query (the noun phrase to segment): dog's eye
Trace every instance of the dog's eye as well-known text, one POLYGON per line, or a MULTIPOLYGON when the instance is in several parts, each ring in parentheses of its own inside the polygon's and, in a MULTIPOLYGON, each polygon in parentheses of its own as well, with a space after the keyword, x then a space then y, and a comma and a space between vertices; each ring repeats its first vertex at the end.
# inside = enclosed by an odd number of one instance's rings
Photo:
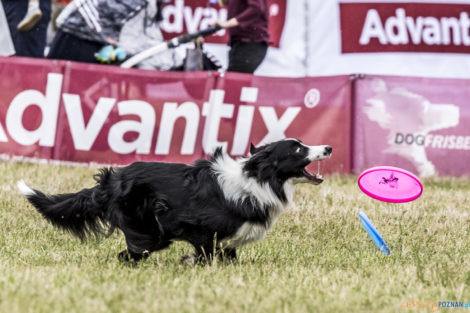
POLYGON ((298 147, 295 151, 295 153, 300 153, 302 151, 301 147, 298 147))

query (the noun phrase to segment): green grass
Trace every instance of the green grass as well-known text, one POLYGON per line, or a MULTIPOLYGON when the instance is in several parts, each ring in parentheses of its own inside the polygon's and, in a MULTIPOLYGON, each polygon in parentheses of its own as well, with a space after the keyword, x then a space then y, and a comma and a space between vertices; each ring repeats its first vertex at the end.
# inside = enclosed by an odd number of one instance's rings
MULTIPOLYGON (((296 207, 288 210, 269 233, 264 241, 240 248, 238 264, 215 263, 209 266, 186 266, 178 264, 180 256, 191 251, 189 244, 177 243, 134 267, 119 263, 115 255, 126 247, 122 234, 117 232, 109 238, 98 241, 91 239, 84 243, 50 225, 17 193, 15 183, 23 177, 29 185, 48 193, 69 192, 93 185, 92 175, 96 168, 1 162, 0 169, 2 176, 0 182, 0 312, 134 312, 413 312, 419 310, 399 307, 404 300, 470 301, 470 179, 438 178, 424 181, 425 191, 420 199, 407 204, 387 204, 370 199, 360 192, 353 176, 329 176, 321 186, 301 186, 296 193, 296 207), (378 251, 360 224, 358 210, 365 211, 389 244, 393 254, 385 256, 378 251)), ((442 309, 438 312, 461 312, 465 309, 442 309)))

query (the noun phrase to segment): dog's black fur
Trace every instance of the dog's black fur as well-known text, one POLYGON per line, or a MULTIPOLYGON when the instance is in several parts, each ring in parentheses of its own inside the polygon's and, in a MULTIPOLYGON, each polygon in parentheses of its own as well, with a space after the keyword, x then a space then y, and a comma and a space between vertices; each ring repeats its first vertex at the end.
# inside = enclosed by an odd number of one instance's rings
MULTIPOLYGON (((313 150, 319 151, 316 161, 330 156, 332 149, 328 146, 308 147, 297 140, 291 139, 273 143, 256 148, 251 146, 251 157, 236 161, 225 154, 218 148, 210 159, 197 161, 192 165, 149 162, 137 162, 122 168, 104 168, 94 177, 97 183, 93 188, 82 190, 76 193, 48 195, 25 186, 22 191, 29 201, 44 217, 55 225, 83 239, 90 235, 110 234, 116 227, 123 231, 127 244, 127 249, 119 254, 120 259, 137 261, 153 252, 167 247, 175 240, 184 240, 193 245, 196 252, 194 260, 202 260, 211 259, 214 251, 219 252, 222 242, 228 241, 235 236, 242 226, 269 228, 288 203, 289 197, 286 193, 286 182, 291 183, 291 179, 297 179, 301 182, 321 183, 322 179, 307 172, 305 168, 313 159, 313 150), (220 182, 226 162, 241 167, 241 179, 252 182, 261 188, 269 187, 276 199, 272 201, 263 200, 257 193, 235 188, 231 191, 220 182), (232 192, 243 196, 236 198, 228 196, 232 192), (215 164, 220 164, 222 173, 215 169, 215 164)), ((236 258, 236 247, 229 244, 224 245, 224 255, 229 258, 236 258)), ((246 238, 252 234, 247 231, 246 238)), ((255 238, 246 242, 260 240, 255 238)))

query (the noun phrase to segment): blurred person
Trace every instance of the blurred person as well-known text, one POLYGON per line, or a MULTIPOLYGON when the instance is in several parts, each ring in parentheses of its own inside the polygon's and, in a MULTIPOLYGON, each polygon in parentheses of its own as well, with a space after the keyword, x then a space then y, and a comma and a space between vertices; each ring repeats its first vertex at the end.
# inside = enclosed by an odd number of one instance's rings
MULTIPOLYGON (((47 58, 96 63, 97 61, 94 57, 94 53, 103 46, 103 42, 93 41, 85 38, 85 35, 79 35, 79 31, 72 33, 71 30, 64 32, 61 26, 68 17, 78 11, 80 7, 77 3, 72 2, 61 11, 55 19, 55 25, 57 29, 52 39, 47 57, 47 58)), ((74 24, 83 25, 87 33, 85 18, 78 16, 77 15, 75 24, 72 23, 72 29, 74 24)), ((80 3, 84 1, 76 1, 80 3)))
POLYGON ((1 42, 0 49, 0 56, 7 56, 14 55, 15 51, 12 39, 10 33, 5 13, 4 12, 2 3, 0 0, 0 44, 1 42))
POLYGON ((230 51, 229 54, 229 63, 227 71, 247 73, 253 73, 262 62, 266 55, 269 41, 268 12, 267 0, 218 0, 220 5, 227 7, 227 21, 217 21, 217 24, 221 27, 228 30, 230 51))
POLYGON ((57 18, 62 11, 66 6, 72 2, 72 0, 53 0, 53 2, 51 15, 50 32, 51 30, 55 34, 59 28, 56 22, 57 18))
POLYGON ((32 29, 39 21, 42 17, 42 12, 39 6, 39 0, 28 0, 28 6, 26 14, 16 28, 20 31, 28 31, 32 29))
POLYGON ((58 29, 57 25, 56 20, 58 16, 61 12, 72 0, 52 0, 51 20, 48 26, 47 37, 46 55, 47 55, 50 49, 50 45, 58 29))
MULTIPOLYGON (((16 51, 15 56, 38 57, 44 57, 44 53, 46 42, 47 28, 50 20, 51 10, 51 0, 42 0, 37 3, 38 7, 37 9, 41 11, 42 16, 34 25, 28 24, 27 25, 32 27, 28 30, 22 28, 22 32, 18 28, 23 19, 28 16, 29 0, 2 0, 3 7, 5 12, 12 40, 16 51)), ((32 9, 31 14, 38 11, 36 10, 32 9)))
POLYGON ((59 29, 57 25, 56 20, 58 16, 62 11, 72 0, 54 0, 53 3, 53 5, 51 17, 51 26, 54 31, 56 31, 59 29))
POLYGON ((119 2, 111 0, 106 1, 78 0, 74 0, 64 8, 57 18, 56 23, 59 29, 52 40, 49 53, 47 57, 53 59, 59 59, 92 63, 98 63, 95 57, 95 53, 101 49, 104 45, 117 43, 119 32, 122 26, 123 21, 127 20, 131 14, 135 14, 136 11, 146 4, 146 0, 124 0, 119 2))
MULTIPOLYGON (((132 55, 157 45, 164 41, 163 35, 160 29, 159 23, 163 20, 162 9, 163 0, 149 0, 146 8, 140 11, 123 25, 119 38, 119 46, 125 49, 127 53, 132 55)), ((162 53, 160 53, 140 62, 136 67, 143 69, 150 69, 169 70, 173 68, 178 64, 182 64, 183 58, 173 50, 169 49, 162 53)))
MULTIPOLYGON (((99 2, 92 0, 75 0, 61 12, 56 21, 59 28, 52 42, 48 58, 94 63, 99 63, 95 56, 105 45, 119 46, 128 53, 133 54, 164 41, 158 23, 161 19, 161 0, 104 0, 99 2)), ((171 51, 143 61, 140 67, 150 69, 168 69, 172 67, 174 62, 171 51)))

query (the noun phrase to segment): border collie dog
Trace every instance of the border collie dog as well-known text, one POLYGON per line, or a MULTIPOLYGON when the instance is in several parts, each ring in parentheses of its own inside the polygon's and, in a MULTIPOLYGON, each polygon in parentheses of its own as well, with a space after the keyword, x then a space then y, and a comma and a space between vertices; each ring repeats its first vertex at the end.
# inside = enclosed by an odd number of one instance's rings
POLYGON ((19 190, 41 214, 54 225, 68 231, 82 239, 90 235, 110 234, 116 227, 123 231, 128 248, 117 255, 120 260, 137 261, 147 257, 152 252, 166 248, 174 241, 180 240, 188 242, 194 246, 196 254, 183 257, 184 261, 194 263, 213 259, 214 254, 230 259, 236 259, 236 248, 245 244, 261 240, 292 201, 296 183, 320 184, 323 180, 322 176, 309 173, 305 167, 314 161, 319 161, 330 157, 333 149, 329 146, 308 146, 295 139, 285 139, 258 147, 251 145, 249 157, 234 160, 218 148, 209 159, 198 160, 192 165, 156 162, 137 162, 121 168, 103 168, 94 177, 97 183, 94 187, 74 193, 48 195, 30 188, 22 181, 18 182, 19 190))

